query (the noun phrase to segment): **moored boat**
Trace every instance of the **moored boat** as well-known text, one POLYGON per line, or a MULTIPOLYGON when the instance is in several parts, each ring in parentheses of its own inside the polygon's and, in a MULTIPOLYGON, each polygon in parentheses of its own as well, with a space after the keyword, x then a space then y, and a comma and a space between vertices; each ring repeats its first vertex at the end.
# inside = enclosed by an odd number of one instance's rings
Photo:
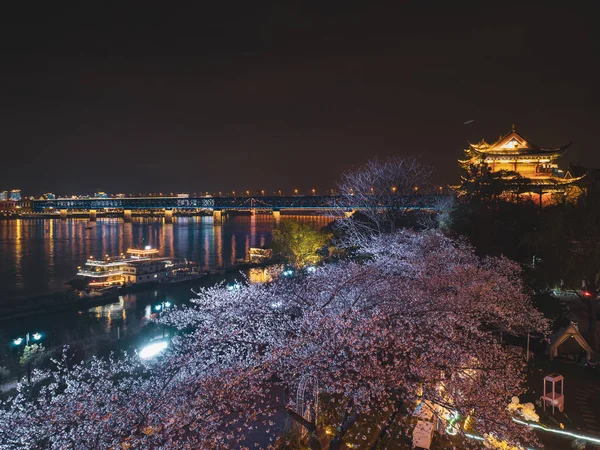
POLYGON ((168 282, 172 279, 179 279, 194 276, 199 277, 199 270, 197 264, 189 261, 159 256, 159 250, 146 245, 145 249, 129 248, 126 253, 115 257, 106 255, 104 259, 96 259, 90 255, 83 268, 79 266, 77 275, 88 280, 88 287, 95 290, 113 287, 129 287, 147 284, 154 284, 162 282, 168 282))

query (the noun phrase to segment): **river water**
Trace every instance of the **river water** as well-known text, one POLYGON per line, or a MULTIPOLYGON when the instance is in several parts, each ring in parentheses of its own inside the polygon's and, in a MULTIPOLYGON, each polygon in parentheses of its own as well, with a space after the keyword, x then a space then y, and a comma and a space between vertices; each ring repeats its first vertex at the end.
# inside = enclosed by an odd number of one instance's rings
MULTIPOLYGON (((90 224, 86 219, 20 219, 0 221, 0 302, 17 302, 23 297, 50 293, 66 289, 65 283, 74 278, 78 266, 83 265, 90 255, 96 258, 123 253, 130 247, 151 246, 160 249, 162 255, 188 259, 197 262, 205 268, 225 266, 245 257, 248 249, 270 244, 275 223, 270 215, 231 216, 218 226, 214 226, 211 217, 176 217, 171 225, 162 220, 139 218, 128 224, 119 219, 99 219, 87 230, 90 224)), ((16 337, 35 332, 43 333, 43 343, 48 349, 76 343, 91 347, 102 341, 139 339, 151 318, 156 312, 156 307, 167 301, 174 305, 186 304, 193 295, 190 289, 202 285, 215 283, 215 278, 207 278, 196 283, 156 288, 122 296, 114 303, 85 310, 30 317, 8 321, 0 319, 0 365, 14 365, 14 352, 9 350, 9 343, 16 337)), ((333 218, 322 216, 282 216, 281 220, 297 219, 325 227, 333 218)), ((234 273, 224 277, 228 282, 242 275, 234 273)))

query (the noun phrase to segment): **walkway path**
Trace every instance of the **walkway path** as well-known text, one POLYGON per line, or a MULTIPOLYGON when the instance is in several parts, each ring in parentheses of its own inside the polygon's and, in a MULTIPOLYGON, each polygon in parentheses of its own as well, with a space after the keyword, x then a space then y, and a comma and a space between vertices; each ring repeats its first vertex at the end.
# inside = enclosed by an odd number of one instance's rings
POLYGON ((580 389, 575 396, 578 411, 583 420, 583 424, 587 432, 600 437, 600 381, 598 381, 598 385, 594 386, 590 385, 580 389))

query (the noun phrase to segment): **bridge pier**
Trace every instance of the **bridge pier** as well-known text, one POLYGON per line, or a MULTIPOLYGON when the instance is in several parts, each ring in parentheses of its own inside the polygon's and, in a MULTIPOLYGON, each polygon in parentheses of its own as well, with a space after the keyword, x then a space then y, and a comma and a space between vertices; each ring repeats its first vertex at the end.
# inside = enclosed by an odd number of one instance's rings
POLYGON ((61 209, 60 212, 60 218, 62 219, 66 219, 67 217, 67 213, 69 212, 65 209, 61 209))
POLYGON ((277 223, 279 223, 281 218, 281 214, 279 210, 273 210, 272 213, 273 220, 277 223))
POLYGON ((173 210, 165 210, 165 214, 164 215, 165 219, 165 223, 172 223, 173 221, 173 210))
POLYGON ((222 211, 218 210, 213 210, 213 224, 214 226, 221 225, 222 223, 222 211))
POLYGON ((124 210, 123 212, 124 222, 131 222, 132 218, 132 211, 130 210, 124 210))
POLYGON ((96 221, 97 217, 97 211, 95 210, 90 210, 90 221, 96 221))

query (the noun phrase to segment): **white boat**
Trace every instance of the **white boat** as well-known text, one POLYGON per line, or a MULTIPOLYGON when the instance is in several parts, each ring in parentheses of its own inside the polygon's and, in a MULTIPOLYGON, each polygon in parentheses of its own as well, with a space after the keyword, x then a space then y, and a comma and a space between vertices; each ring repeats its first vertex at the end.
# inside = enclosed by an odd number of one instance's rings
POLYGON ((93 289, 99 289, 114 286, 128 286, 160 282, 177 276, 178 271, 186 271, 198 266, 186 260, 181 261, 166 257, 159 257, 159 250, 147 246, 143 249, 129 248, 126 253, 115 257, 106 256, 102 259, 88 258, 83 268, 78 268, 77 275, 89 279, 88 286, 93 289))

